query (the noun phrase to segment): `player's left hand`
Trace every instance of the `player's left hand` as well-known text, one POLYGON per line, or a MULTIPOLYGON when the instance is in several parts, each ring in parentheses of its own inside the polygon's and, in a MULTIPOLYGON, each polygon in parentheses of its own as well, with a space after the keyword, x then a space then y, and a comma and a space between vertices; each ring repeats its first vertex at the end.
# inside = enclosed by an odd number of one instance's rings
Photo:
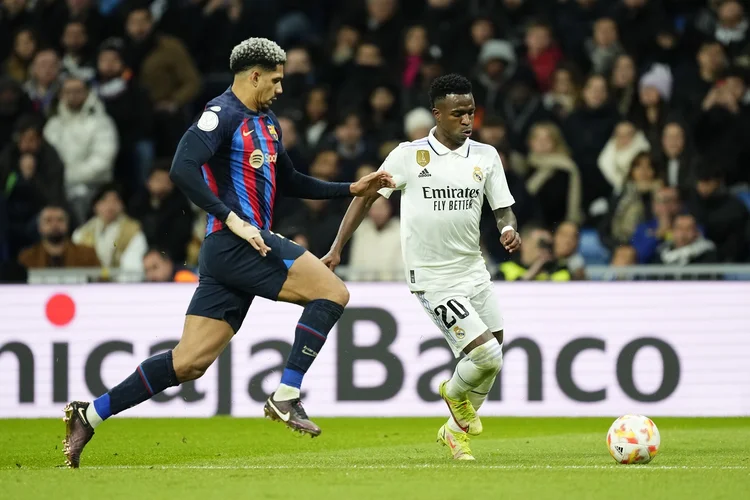
POLYGON ((377 171, 366 175, 357 181, 351 184, 350 189, 351 194, 358 197, 374 196, 381 188, 395 188, 396 186, 390 173, 383 171, 377 171))
POLYGON ((519 249, 521 245, 522 241, 520 235, 517 231, 513 230, 509 230, 501 235, 500 239, 501 243, 508 252, 512 253, 519 249))

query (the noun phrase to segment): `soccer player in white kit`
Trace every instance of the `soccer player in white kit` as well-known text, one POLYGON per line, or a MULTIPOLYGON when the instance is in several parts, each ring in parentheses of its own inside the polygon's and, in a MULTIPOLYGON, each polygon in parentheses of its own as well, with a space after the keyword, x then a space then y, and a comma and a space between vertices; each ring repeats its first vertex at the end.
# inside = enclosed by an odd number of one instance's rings
POLYGON ((469 436, 480 435, 483 427, 477 414, 502 366, 503 319, 480 248, 480 219, 485 196, 493 211, 504 247, 511 253, 522 245, 512 207, 514 199, 510 192, 499 155, 494 147, 470 140, 475 108, 469 80, 459 75, 452 74, 439 77, 432 82, 429 94, 436 125, 426 138, 401 144, 391 152, 380 168, 393 176, 396 187, 381 189, 376 196, 355 199, 347 211, 331 249, 322 260, 333 270, 339 263, 342 249, 361 222, 372 203, 380 196, 389 197, 394 190, 401 190, 401 232, 402 250, 408 286, 445 337, 456 357, 462 356, 451 379, 440 384, 440 394, 450 410, 450 419, 438 430, 438 442, 448 448, 456 460, 474 460, 469 445, 469 436))

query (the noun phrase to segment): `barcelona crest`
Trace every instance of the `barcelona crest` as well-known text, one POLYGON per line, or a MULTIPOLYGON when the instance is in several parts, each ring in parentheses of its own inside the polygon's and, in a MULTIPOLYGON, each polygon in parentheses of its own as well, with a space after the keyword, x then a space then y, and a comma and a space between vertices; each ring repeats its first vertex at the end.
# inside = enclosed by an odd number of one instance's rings
POLYGON ((267 127, 270 134, 275 140, 279 140, 278 135, 276 130, 275 125, 271 124, 270 123, 267 127))

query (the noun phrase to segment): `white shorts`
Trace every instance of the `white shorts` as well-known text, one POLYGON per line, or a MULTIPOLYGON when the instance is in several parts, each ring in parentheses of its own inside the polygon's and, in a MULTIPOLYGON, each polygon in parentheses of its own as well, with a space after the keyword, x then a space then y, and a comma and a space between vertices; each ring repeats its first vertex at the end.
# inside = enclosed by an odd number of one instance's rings
POLYGON ((456 285, 447 291, 427 291, 414 293, 430 317, 444 335, 456 358, 460 357, 463 350, 467 345, 487 331, 494 332, 503 330, 503 316, 492 287, 492 283, 488 281, 477 286, 469 283, 456 285))

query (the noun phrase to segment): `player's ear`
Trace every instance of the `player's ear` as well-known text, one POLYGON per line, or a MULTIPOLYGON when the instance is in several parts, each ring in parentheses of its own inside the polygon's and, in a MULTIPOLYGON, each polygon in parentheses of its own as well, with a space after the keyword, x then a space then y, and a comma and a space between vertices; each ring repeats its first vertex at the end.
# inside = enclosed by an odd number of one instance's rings
POLYGON ((433 117, 435 118, 436 122, 439 121, 440 117, 440 111, 437 107, 433 107, 432 110, 433 117))
POLYGON ((259 85, 261 74, 257 69, 253 69, 250 73, 249 78, 251 83, 255 88, 259 85))

